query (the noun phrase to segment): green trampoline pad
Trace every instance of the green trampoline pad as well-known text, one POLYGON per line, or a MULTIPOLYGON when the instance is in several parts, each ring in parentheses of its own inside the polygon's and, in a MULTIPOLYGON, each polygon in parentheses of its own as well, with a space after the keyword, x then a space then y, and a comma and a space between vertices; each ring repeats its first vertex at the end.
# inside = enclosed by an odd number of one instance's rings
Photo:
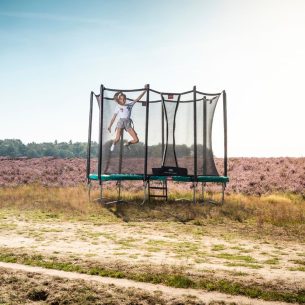
MULTIPOLYGON (((113 174, 107 175, 103 174, 102 176, 101 174, 101 180, 104 181, 109 181, 130 180, 144 180, 144 175, 140 174, 113 174)), ((208 182, 225 183, 229 182, 229 177, 225 176, 198 176, 197 179, 198 182, 208 182)), ((194 178, 191 176, 173 176, 172 175, 171 180, 179 182, 193 182, 194 178)), ((150 180, 158 180, 163 181, 169 178, 166 176, 148 176, 149 181, 150 180)), ((90 174, 89 177, 90 180, 98 180, 98 175, 96 174, 90 174)))
MULTIPOLYGON (((112 174, 108 175, 105 174, 101 175, 101 180, 104 181, 110 181, 127 180, 142 180, 144 179, 144 175, 136 174, 112 174)), ((98 180, 98 174, 90 174, 89 177, 90 180, 98 180)))

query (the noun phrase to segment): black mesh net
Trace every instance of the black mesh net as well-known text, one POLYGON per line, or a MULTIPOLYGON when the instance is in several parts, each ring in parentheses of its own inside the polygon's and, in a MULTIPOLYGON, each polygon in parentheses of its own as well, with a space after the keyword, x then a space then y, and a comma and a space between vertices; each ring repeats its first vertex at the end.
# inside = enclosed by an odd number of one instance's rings
MULTIPOLYGON (((195 175, 194 169, 197 168, 197 175, 219 175, 215 165, 212 147, 212 130, 214 113, 220 95, 206 96, 197 92, 195 102, 193 90, 187 93, 177 94, 164 93, 160 94, 149 90, 148 122, 146 122, 147 102, 146 94, 137 102, 133 106, 129 106, 131 125, 124 126, 120 125, 120 114, 116 115, 114 122, 109 132, 109 124, 118 110, 118 104, 114 97, 117 92, 111 89, 105 89, 102 108, 103 115, 102 120, 102 174, 145 174, 145 140, 147 127, 147 175, 153 174, 153 168, 169 167, 174 168, 182 168, 186 170, 185 175, 195 175), (138 144, 124 145, 133 140, 133 130, 137 135, 139 140, 138 144), (196 137, 197 145, 195 145, 195 120, 194 109, 196 109, 196 137), (116 138, 119 139, 114 147, 111 146, 116 138)), ((133 103, 143 91, 125 91, 127 105, 133 103)))
POLYGON ((178 167, 175 144, 175 135, 176 115, 179 105, 180 95, 168 94, 162 94, 162 104, 163 108, 162 111, 162 115, 165 127, 164 131, 165 133, 165 141, 162 166, 171 167, 178 167))
MULTIPOLYGON (((110 131, 108 129, 111 121, 117 110, 117 106, 118 104, 114 98, 116 92, 105 90, 104 92, 103 115, 103 132, 102 141, 103 145, 102 156, 102 173, 108 174, 121 173, 144 173, 144 153, 145 131, 145 119, 146 107, 142 105, 141 101, 134 104, 131 108, 131 119, 130 126, 122 126, 128 128, 119 128, 120 114, 118 113, 112 126, 110 131), (130 145, 133 147, 125 146, 128 142, 134 140, 130 134, 130 128, 134 130, 137 135, 139 142, 136 144, 130 145), (111 148, 115 138, 119 138, 119 141, 114 146, 112 150, 111 148)), ((127 97, 126 102, 131 103, 138 97, 141 92, 123 92, 127 97)))
POLYGON ((220 96, 210 97, 204 96, 199 99, 196 106, 197 114, 197 163, 198 175, 211 176, 218 175, 214 159, 212 147, 212 130, 214 114, 215 110, 219 97, 220 96))

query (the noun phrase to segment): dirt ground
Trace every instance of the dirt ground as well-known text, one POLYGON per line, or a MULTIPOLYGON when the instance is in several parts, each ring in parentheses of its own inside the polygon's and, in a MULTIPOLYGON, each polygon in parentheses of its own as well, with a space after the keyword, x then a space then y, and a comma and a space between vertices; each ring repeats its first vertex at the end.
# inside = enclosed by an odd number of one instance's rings
MULTIPOLYGON (((117 222, 99 223, 92 221, 65 221, 51 216, 45 218, 35 214, 19 213, 2 210, 0 216, 0 253, 12 252, 16 255, 33 254, 59 261, 68 261, 85 266, 97 264, 109 268, 115 267, 126 272, 153 272, 167 268, 192 277, 232 281, 249 286, 254 285, 263 289, 273 289, 281 292, 294 293, 305 292, 305 241, 282 237, 272 238, 261 231, 262 234, 250 234, 243 225, 217 224, 210 223, 202 224, 171 222, 123 222, 119 218, 117 222)), ((192 299, 184 300, 183 293, 176 295, 174 287, 159 294, 149 292, 151 288, 133 286, 122 288, 115 284, 91 284, 92 279, 68 279, 64 276, 59 276, 54 279, 54 275, 31 272, 1 265, 1 285, 0 304, 39 304, 197 304, 212 303, 212 296, 199 297, 193 294, 192 299), (31 300, 31 287, 39 287, 43 290, 41 300, 31 300), (92 297, 91 303, 85 298, 81 301, 73 300, 70 291, 83 291, 78 294, 79 299, 83 295, 92 297), (100 294, 108 294, 112 302, 101 301, 100 294), (61 302, 63 293, 71 298, 65 303, 61 302)), ((239 304, 267 304, 268 302, 256 300, 238 299, 238 297, 222 298, 215 292, 215 302, 220 300, 226 304, 232 302, 239 304)), ((34 298, 39 292, 33 291, 34 298)))
POLYGON ((50 304, 54 305, 58 304, 74 304, 127 305, 131 305, 170 304, 175 305, 182 304, 206 304, 195 297, 187 296, 169 296, 165 295, 160 291, 154 291, 150 292, 145 290, 132 287, 127 287, 123 288, 117 285, 102 283, 89 279, 82 279, 72 278, 68 276, 57 275, 54 274, 50 275, 39 272, 32 272, 28 270, 13 270, 9 268, 0 268, 0 275, 1 279, 0 290, 0 304, 50 304))
POLYGON ((1 279, 0 290, 0 304, 33 304, 97 304, 148 305, 158 304, 179 305, 185 304, 194 305, 205 305, 203 304, 216 305, 250 304, 257 305, 284 305, 284 302, 271 302, 259 300, 255 300, 242 296, 233 296, 215 292, 208 292, 191 289, 180 289, 145 283, 141 283, 123 279, 116 279, 55 270, 0 262, 0 275, 1 279))

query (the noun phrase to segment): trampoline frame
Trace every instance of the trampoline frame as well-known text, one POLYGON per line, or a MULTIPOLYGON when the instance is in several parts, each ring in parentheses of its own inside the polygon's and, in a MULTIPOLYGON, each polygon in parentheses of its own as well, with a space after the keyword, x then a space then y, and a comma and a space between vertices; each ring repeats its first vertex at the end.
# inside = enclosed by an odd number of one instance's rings
MULTIPOLYGON (((147 201, 147 190, 151 181, 171 181, 188 182, 192 183, 193 191, 193 202, 197 203, 196 195, 196 191, 198 183, 202 183, 202 201, 204 201, 204 188, 206 184, 211 182, 221 184, 222 188, 222 195, 221 204, 224 204, 224 194, 226 185, 229 181, 227 174, 227 165, 228 161, 227 154, 227 99, 225 90, 215 94, 198 91, 194 85, 193 90, 180 93, 166 92, 162 92, 152 89, 147 84, 146 88, 136 89, 116 89, 106 88, 102 83, 100 86, 100 93, 98 96, 91 90, 90 97, 89 122, 88 133, 87 160, 86 173, 89 192, 89 201, 90 197, 91 181, 98 181, 100 188, 100 196, 99 200, 103 202, 103 183, 107 181, 117 181, 118 185, 118 200, 114 202, 122 202, 121 197, 121 182, 125 180, 134 180, 143 181, 144 198, 143 203, 147 201), (102 152, 103 134, 103 121, 104 99, 104 90, 115 92, 137 92, 146 90, 146 100, 145 104, 146 108, 145 123, 144 162, 144 174, 116 174, 110 175, 102 174, 102 162, 103 156, 102 152), (147 172, 148 148, 148 134, 149 112, 149 107, 150 103, 160 102, 164 103, 163 98, 164 95, 179 95, 178 102, 193 102, 194 144, 194 174, 184 176, 172 175, 164 175, 160 176, 149 174, 147 172), (223 106, 223 127, 224 135, 223 176, 208 176, 198 175, 197 162, 197 102, 203 100, 208 96, 222 96, 223 106), (97 98, 99 106, 99 131, 98 154, 98 165, 97 174, 91 173, 90 163, 91 159, 91 142, 92 130, 93 104, 94 96, 97 98), (182 95, 193 93, 193 100, 183 101, 179 101, 182 95), (160 101, 150 101, 150 91, 160 95, 160 101), (203 95, 203 98, 197 100, 197 93, 203 95)), ((162 118, 162 147, 163 153, 162 164, 164 161, 164 156, 166 152, 164 150, 164 126, 162 118)), ((122 155, 120 155, 120 163, 122 160, 122 155)), ((120 140, 123 141, 123 133, 120 140)), ((143 101, 138 102, 143 104, 143 101)), ((164 115, 162 110, 162 116, 164 115)), ((204 124, 206 125, 206 120, 204 124)))

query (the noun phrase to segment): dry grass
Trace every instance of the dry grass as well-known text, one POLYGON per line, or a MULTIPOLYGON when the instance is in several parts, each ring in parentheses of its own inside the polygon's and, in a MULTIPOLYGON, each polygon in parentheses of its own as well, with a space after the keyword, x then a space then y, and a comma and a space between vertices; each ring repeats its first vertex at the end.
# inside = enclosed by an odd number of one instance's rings
MULTIPOLYGON (((33 238, 33 232, 40 238, 51 232, 50 236, 56 241, 58 234, 54 234, 63 223, 62 221, 87 221, 73 224, 82 226, 76 239, 82 237, 97 243, 104 242, 110 231, 96 231, 91 228, 101 228, 97 224, 105 224, 115 222, 120 222, 117 236, 111 233, 111 240, 120 246, 118 251, 122 251, 129 247, 133 248, 137 247, 137 238, 142 240, 143 237, 130 236, 121 234, 121 230, 131 227, 151 226, 151 230, 146 232, 162 232, 162 236, 177 234, 181 234, 185 231, 191 236, 200 237, 196 242, 189 241, 177 242, 166 239, 151 239, 145 246, 150 255, 154 255, 154 249, 161 252, 166 250, 184 257, 190 257, 200 252, 201 237, 213 233, 213 237, 222 237, 211 246, 212 255, 207 259, 225 260, 224 265, 231 267, 241 267, 250 269, 263 269, 284 262, 284 257, 264 255, 263 259, 250 252, 246 252, 248 248, 239 243, 234 245, 235 252, 230 251, 229 234, 234 235, 237 241, 240 237, 245 237, 250 241, 251 236, 256 235, 259 243, 270 241, 269 237, 282 241, 284 237, 291 242, 296 238, 298 246, 300 240, 304 241, 305 223, 305 202, 303 197, 295 194, 283 193, 260 196, 248 196, 240 194, 227 195, 225 205, 217 205, 209 203, 195 205, 187 201, 152 202, 144 205, 140 204, 142 196, 141 189, 135 192, 124 190, 124 198, 136 202, 114 205, 101 205, 97 201, 89 202, 87 188, 83 186, 73 187, 46 187, 36 184, 13 187, 7 187, 0 189, 0 217, 7 232, 13 236, 14 226, 11 231, 5 227, 13 218, 32 230, 26 233, 33 238), (53 222, 59 221, 56 228, 53 222), (31 217, 31 221, 27 222, 27 217, 31 217), (47 228, 45 221, 50 221, 47 228)), ((114 270, 110 268, 105 274, 105 266, 97 265, 91 266, 93 259, 87 264, 83 265, 80 259, 77 264, 74 258, 65 257, 57 262, 53 257, 44 261, 42 256, 36 257, 25 252, 19 256, 14 248, 10 254, 5 255, 5 250, 1 249, 2 261, 9 261, 13 259, 21 259, 20 263, 48 266, 55 269, 76 268, 72 270, 117 277, 127 277, 140 281, 165 283, 171 286, 195 287, 207 289, 215 290, 233 294, 242 294, 276 300, 295 300, 295 294, 291 295, 289 290, 282 294, 283 287, 277 282, 271 287, 263 283, 254 290, 244 286, 244 278, 240 281, 223 278, 212 278, 208 281, 201 278, 196 279, 196 274, 192 276, 182 270, 165 270, 163 265, 160 266, 162 272, 153 273, 151 269, 144 270, 141 264, 135 263, 138 269, 133 273, 126 266, 126 262, 114 270), (264 288, 270 288, 269 292, 265 295, 264 288), (172 279, 173 274, 179 275, 172 279)), ((303 248, 297 248, 301 256, 293 258, 296 265, 288 265, 299 271, 304 271, 303 248)), ((109 197, 114 198, 116 194, 114 189, 107 189, 104 194, 109 197)), ((191 190, 187 193, 177 193, 176 197, 191 196, 191 190)), ((99 190, 95 188, 92 192, 92 198, 98 198, 99 190)), ((220 200, 220 194, 207 194, 215 200, 220 200)), ((298 300, 304 302, 304 292, 298 292, 298 300)), ((271 240, 276 246, 278 241, 271 240)), ((140 255, 132 251, 131 255, 140 255)), ((281 248, 273 247, 275 251, 281 248)), ((203 257, 205 262, 205 254, 201 253, 203 257)), ((128 262, 133 260, 129 257, 128 262)))
MULTIPOLYGON (((171 287, 201 289, 208 291, 217 291, 232 295, 241 295, 256 299, 260 299, 272 301, 284 301, 290 303, 295 303, 304 304, 305 300, 304 290, 300 289, 295 286, 288 288, 283 286, 281 281, 277 282, 267 282, 259 283, 255 281, 245 282, 243 278, 221 278, 213 273, 204 272, 196 275, 188 272, 186 268, 167 265, 156 266, 152 265, 137 265, 129 266, 125 263, 121 262, 114 264, 97 261, 88 262, 78 259, 76 259, 49 257, 41 255, 12 252, 8 249, 1 249, 1 261, 18 263, 58 270, 82 273, 83 274, 103 276, 128 279, 146 283, 161 284, 171 287)), ((39 285, 31 285, 26 296, 31 300, 34 300, 31 296, 34 296, 36 301, 43 300, 38 296, 47 297, 56 291, 49 291, 50 286, 46 287, 42 287, 39 285)), ((76 298, 84 297, 81 291, 75 291, 68 294, 76 298)), ((9 281, 3 283, 3 290, 8 291, 9 281)), ((192 304, 187 301, 183 301, 176 304, 192 304)), ((134 303, 133 301, 127 304, 145 304, 147 303, 134 303)), ((75 301, 67 304, 79 304, 75 301)), ((164 304, 159 302, 147 304, 164 304)), ((90 304, 105 304, 103 303, 87 303, 90 304)), ((18 291, 23 288, 20 284, 18 291)), ((1 282, 0 284, 0 294, 1 292, 1 282)), ((94 291, 89 291, 95 295, 94 291)), ((83 303, 87 299, 82 299, 83 303)), ((113 305, 118 303, 109 303, 113 305)))
POLYGON ((79 220, 98 219, 104 222, 116 222, 119 220, 114 215, 99 205, 89 202, 88 197, 88 192, 87 188, 83 186, 75 187, 45 187, 38 184, 34 184, 30 185, 24 185, 13 187, 5 187, 0 190, 0 209, 12 210, 14 212, 27 212, 40 217, 57 219, 57 218, 70 220, 72 219, 79 220))
MULTIPOLYGON (((99 219, 104 222, 123 221, 176 221, 184 223, 191 222, 200 225, 207 221, 223 222, 228 220, 238 223, 246 223, 260 227, 267 225, 298 230, 305 225, 305 199, 300 195, 286 193, 257 196, 250 196, 239 194, 233 194, 226 196, 225 204, 221 206, 209 203, 195 205, 187 201, 173 201, 172 199, 167 202, 158 201, 141 205, 142 192, 124 190, 124 200, 135 201, 135 204, 124 204, 104 207, 96 202, 89 202, 88 195, 88 190, 85 186, 71 187, 46 187, 36 184, 13 187, 5 187, 0 190, 0 208, 29 212, 38 211, 53 218, 78 219, 94 220, 99 219)), ((114 199, 116 195, 115 189, 109 189, 105 191, 105 196, 114 199)), ((191 196, 191 191, 180 194, 173 192, 174 196, 182 198, 191 196)), ((214 200, 220 201, 220 194, 207 194, 214 200)), ((93 198, 99 198, 99 190, 94 189, 91 193, 93 198)))
MULTIPOLYGON (((122 288, 104 284, 86 282, 82 280, 74 280, 57 277, 5 270, 0 268, 0 275, 1 279, 0 286, 0 304, 47 304, 58 305, 62 304, 99 305, 151 305, 155 304, 166 305, 176 305, 180 304, 201 305, 207 304, 194 297, 183 296, 179 297, 169 297, 159 292, 148 292, 133 288, 122 288)), ((210 302, 211 305, 224 304, 230 304, 223 302, 210 302)))
MULTIPOLYGON (((305 201, 303 196, 295 194, 285 193, 280 193, 276 194, 263 195, 260 197, 252 196, 236 195, 232 195, 227 198, 228 203, 227 207, 231 206, 236 209, 239 205, 239 208, 245 212, 245 214, 251 213, 256 220, 258 224, 269 223, 276 226, 284 226, 304 224, 305 220, 305 201)), ((248 218, 246 214, 245 217, 248 218)))

